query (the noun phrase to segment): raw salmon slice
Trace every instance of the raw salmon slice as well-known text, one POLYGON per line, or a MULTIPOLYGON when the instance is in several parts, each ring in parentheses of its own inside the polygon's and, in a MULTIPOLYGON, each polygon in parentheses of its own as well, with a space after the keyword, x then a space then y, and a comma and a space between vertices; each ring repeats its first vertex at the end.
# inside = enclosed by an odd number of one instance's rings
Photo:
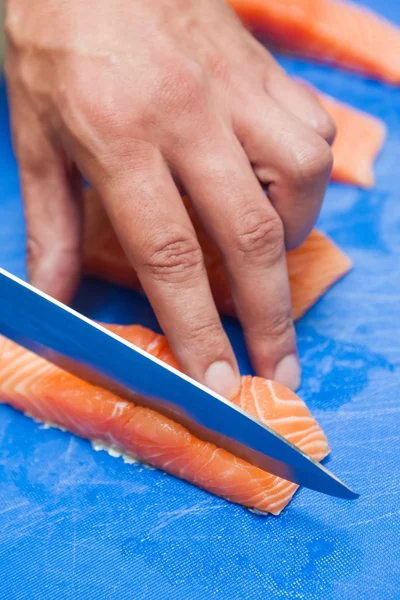
POLYGON ((349 70, 356 71, 393 84, 400 84, 400 29, 368 9, 338 0, 228 0, 241 19, 256 32, 267 37, 266 41, 279 48, 288 50, 313 59, 332 63, 349 70))
MULTIPOLYGON (((151 409, 140 406, 140 396, 134 404, 103 389, 89 384, 66 372, 5 338, 0 336, 0 400, 39 420, 70 431, 80 436, 101 444, 175 475, 228 500, 261 511, 278 515, 291 499, 298 486, 267 473, 234 456, 228 452, 196 438, 185 428, 151 409)), ((328 440, 304 403, 292 392, 280 384, 257 377, 245 376, 242 380, 241 390, 234 402, 284 436, 317 460, 322 460, 329 452, 328 440)), ((108 326, 111 330, 173 366, 178 366, 164 337, 139 326, 108 326)))
MULTIPOLYGON (((287 257, 292 300, 293 319, 299 319, 335 282, 351 269, 351 261, 338 247, 321 232, 314 230, 302 246, 287 253, 287 257)), ((85 195, 85 211, 84 270, 86 274, 94 276, 136 289, 140 289, 140 283, 135 273, 119 243, 97 194, 92 190, 86 190, 85 195)), ((211 288, 218 310, 224 315, 235 316, 235 309, 232 299, 226 274, 221 255, 216 247, 204 230, 186 198, 186 205, 195 227, 203 252, 211 288)))
POLYGON ((376 158, 383 146, 386 136, 386 128, 384 123, 379 119, 324 94, 315 92, 318 100, 332 118, 337 127, 337 134, 332 147, 334 162, 332 174, 332 180, 352 184, 368 189, 373 187, 375 180, 373 166, 376 158))
POLYGON ((320 231, 314 230, 306 241, 300 248, 287 252, 287 263, 289 272, 292 303, 292 313, 295 320, 304 315, 331 286, 350 270, 352 265, 350 259, 330 240, 320 231))

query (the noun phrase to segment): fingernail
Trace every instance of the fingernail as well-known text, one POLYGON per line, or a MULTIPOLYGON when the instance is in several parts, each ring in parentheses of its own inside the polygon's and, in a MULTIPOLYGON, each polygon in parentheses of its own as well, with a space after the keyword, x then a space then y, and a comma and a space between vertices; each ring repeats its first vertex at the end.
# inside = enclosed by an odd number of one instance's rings
POLYGON ((226 398, 231 399, 235 397, 239 390, 240 382, 239 376, 234 371, 228 362, 224 361, 217 361, 210 366, 206 372, 205 377, 205 385, 214 391, 226 398))
POLYGON ((296 391, 300 384, 301 373, 298 359, 296 355, 290 354, 283 358, 278 364, 275 371, 274 380, 275 380, 285 385, 294 391, 296 391))

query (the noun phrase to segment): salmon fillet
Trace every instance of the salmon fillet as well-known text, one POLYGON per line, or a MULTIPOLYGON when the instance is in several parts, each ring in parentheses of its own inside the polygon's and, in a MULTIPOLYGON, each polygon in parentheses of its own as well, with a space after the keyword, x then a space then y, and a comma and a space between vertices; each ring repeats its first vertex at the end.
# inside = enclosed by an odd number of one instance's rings
POLYGON ((355 185, 368 189, 373 187, 375 180, 373 168, 374 162, 382 147, 386 137, 386 126, 381 120, 322 93, 316 93, 316 97, 322 106, 332 118, 337 128, 337 134, 332 147, 334 161, 332 173, 332 180, 355 185))
MULTIPOLYGON (((90 384, 62 370, 4 337, 0 336, 0 402, 5 402, 40 421, 68 430, 82 437, 112 448, 194 484, 228 500, 262 512, 278 515, 291 499, 298 486, 261 470, 224 450, 196 438, 185 428, 151 409, 140 406, 140 396, 135 404, 99 387, 90 384)), ((302 400, 281 384, 256 377, 244 376, 239 394, 233 402, 268 425, 319 461, 328 455, 329 449, 326 437, 302 400)), ((174 367, 178 367, 164 337, 140 326, 107 326, 112 331, 174 367)))
MULTIPOLYGON (((287 253, 287 260, 291 290, 293 319, 298 319, 340 278, 351 269, 351 261, 335 244, 321 232, 314 230, 302 246, 287 253)), ((85 225, 83 269, 86 274, 136 289, 140 289, 140 283, 137 276, 120 245, 97 194, 92 190, 86 190, 85 195, 85 225)), ((235 310, 225 270, 220 252, 204 230, 186 198, 185 203, 195 227, 198 238, 201 245, 212 292, 218 309, 224 315, 235 316, 235 310)))
POLYGON ((343 68, 362 73, 380 80, 394 84, 400 84, 400 29, 388 21, 369 10, 351 3, 338 0, 228 0, 241 19, 256 32, 266 36, 266 41, 279 48, 285 49, 316 60, 333 63, 343 68))

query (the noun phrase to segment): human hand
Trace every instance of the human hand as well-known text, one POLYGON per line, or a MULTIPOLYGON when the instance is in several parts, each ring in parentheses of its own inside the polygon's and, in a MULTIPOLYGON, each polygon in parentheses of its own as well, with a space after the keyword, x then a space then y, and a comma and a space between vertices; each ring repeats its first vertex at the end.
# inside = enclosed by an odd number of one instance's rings
POLYGON ((284 248, 293 248, 304 240, 318 215, 331 170, 332 157, 329 145, 335 135, 333 123, 307 90, 290 79, 270 55, 242 26, 223 0, 85 0, 8 0, 6 23, 9 44, 6 71, 10 99, 14 146, 19 164, 27 225, 28 273, 33 284, 65 302, 71 297, 80 275, 81 231, 81 173, 100 194, 118 235, 181 366, 188 374, 229 398, 234 396, 240 383, 237 364, 211 295, 198 241, 177 189, 185 190, 224 257, 237 311, 256 373, 297 388, 300 377, 284 248))

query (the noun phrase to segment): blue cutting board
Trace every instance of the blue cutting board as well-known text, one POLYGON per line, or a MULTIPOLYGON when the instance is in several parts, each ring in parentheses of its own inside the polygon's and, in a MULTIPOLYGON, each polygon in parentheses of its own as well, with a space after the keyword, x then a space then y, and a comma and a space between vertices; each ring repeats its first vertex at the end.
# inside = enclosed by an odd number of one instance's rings
MULTIPOLYGON (((230 600, 285 598, 356 599, 400 599, 400 486, 399 463, 400 414, 400 91, 331 69, 285 58, 282 62, 290 72, 306 77, 323 90, 381 117, 389 127, 389 139, 376 166, 377 186, 371 193, 341 185, 330 185, 319 225, 353 258, 355 270, 328 293, 296 326, 304 376, 301 393, 327 433, 333 450, 329 467, 363 495, 353 504, 333 499, 302 489, 279 518, 260 517, 156 470, 126 464, 92 448, 88 442, 61 431, 47 430, 5 405, 0 406, 0 599, 5 600, 101 599, 200 600, 215 598, 230 600)), ((24 277, 24 229, 16 167, 10 145, 4 83, 0 83, 0 265, 24 277)), ((84 282, 76 301, 77 308, 94 318, 128 323, 134 321, 157 327, 151 310, 144 299, 128 291, 93 281, 84 282)), ((240 329, 234 321, 225 322, 244 372, 250 371, 240 329)), ((400 6, 391 0, 375 2, 379 10, 400 24, 400 6)))

